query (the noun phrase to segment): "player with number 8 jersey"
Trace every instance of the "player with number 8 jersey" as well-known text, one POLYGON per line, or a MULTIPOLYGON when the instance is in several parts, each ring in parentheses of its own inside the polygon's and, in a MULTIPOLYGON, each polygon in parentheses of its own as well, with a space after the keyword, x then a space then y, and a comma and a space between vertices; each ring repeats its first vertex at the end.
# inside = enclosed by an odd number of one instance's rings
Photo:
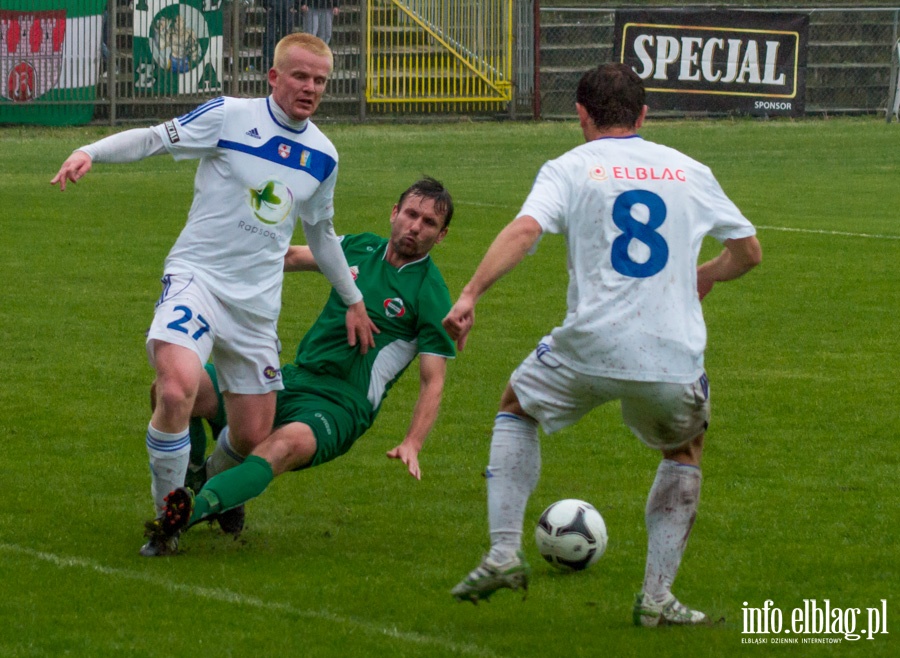
POLYGON ((753 236, 756 230, 723 191, 708 167, 669 147, 651 142, 635 134, 596 138, 543 165, 519 214, 534 217, 544 233, 565 234, 569 258, 569 310, 562 324, 551 332, 555 356, 577 371, 587 374, 639 381, 695 382, 702 373, 706 331, 697 290, 696 264, 703 237, 708 234, 721 242, 753 236))
POLYGON ((704 369, 706 334, 700 303, 716 282, 737 279, 761 262, 761 250, 752 225, 728 198, 708 168, 676 150, 641 139, 637 132, 647 116, 644 83, 630 66, 613 62, 584 73, 577 87, 576 108, 586 143, 543 165, 517 218, 501 231, 443 323, 461 349, 474 322, 475 303, 490 287, 534 249, 544 232, 564 235, 567 247, 569 280, 566 317, 512 373, 495 420, 487 476, 491 551, 451 592, 459 601, 488 599, 497 589, 527 587, 528 569, 520 550, 525 507, 540 475, 539 426, 549 435, 571 425, 598 406, 618 400, 624 422, 640 441, 663 454, 645 509, 648 545, 644 584, 634 606, 633 619, 640 626, 707 623, 708 615, 681 604, 670 591, 696 515, 700 488, 700 458, 710 415, 709 381, 704 369), (725 244, 722 254, 698 266, 701 244, 707 234, 725 244))

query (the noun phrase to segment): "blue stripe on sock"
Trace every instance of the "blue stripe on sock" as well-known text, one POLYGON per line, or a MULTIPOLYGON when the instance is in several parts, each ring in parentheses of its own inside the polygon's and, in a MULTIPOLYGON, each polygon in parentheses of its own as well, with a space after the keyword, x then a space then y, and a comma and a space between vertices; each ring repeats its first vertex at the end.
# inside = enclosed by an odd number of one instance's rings
POLYGON ((190 435, 187 434, 174 441, 161 441, 152 437, 148 431, 146 438, 146 444, 149 449, 161 452, 176 452, 190 447, 190 435))
POLYGON ((534 422, 529 419, 522 416, 507 412, 500 412, 495 416, 495 420, 502 419, 507 419, 528 423, 534 422))

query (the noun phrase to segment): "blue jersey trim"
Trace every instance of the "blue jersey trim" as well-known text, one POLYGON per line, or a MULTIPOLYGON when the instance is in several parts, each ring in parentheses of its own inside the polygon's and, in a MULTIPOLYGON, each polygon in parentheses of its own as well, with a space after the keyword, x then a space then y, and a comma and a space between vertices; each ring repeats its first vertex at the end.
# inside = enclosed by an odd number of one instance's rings
POLYGON ((611 140, 615 140, 638 139, 642 139, 641 135, 636 133, 628 135, 620 136, 605 136, 599 137, 592 141, 611 140))
POLYGON ((321 182, 328 178, 334 170, 337 164, 335 159, 325 153, 308 147, 299 142, 282 137, 273 137, 264 144, 258 146, 227 140, 219 140, 217 146, 220 148, 234 150, 300 171, 304 171, 321 182), (289 149, 288 157, 283 157, 279 151, 283 147, 289 149))
POLYGON ((178 118, 178 120, 181 125, 185 125, 189 123, 207 112, 224 104, 224 97, 218 97, 199 106, 190 112, 178 118))

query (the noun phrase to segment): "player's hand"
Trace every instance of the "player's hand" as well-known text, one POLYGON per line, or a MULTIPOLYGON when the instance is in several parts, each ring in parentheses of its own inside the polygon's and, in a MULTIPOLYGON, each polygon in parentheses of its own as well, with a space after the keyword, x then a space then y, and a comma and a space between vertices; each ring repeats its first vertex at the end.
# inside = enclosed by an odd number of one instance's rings
POLYGON ((70 181, 74 184, 90 170, 92 165, 92 159, 85 151, 76 150, 65 161, 56 175, 50 182, 51 185, 59 184, 61 191, 65 191, 67 182, 70 181))
POLYGON ((348 306, 346 317, 346 323, 348 344, 353 347, 358 345, 361 354, 366 354, 369 349, 375 347, 374 334, 381 332, 367 314, 363 300, 348 306))
POLYGON ((474 324, 475 311, 475 306, 474 301, 462 295, 454 305, 441 323, 448 334, 457 344, 458 349, 462 351, 465 346, 468 334, 474 324))
POLYGON ((421 472, 417 458, 418 450, 404 442, 386 453, 386 456, 391 459, 399 459, 406 465, 411 476, 421 481, 421 472))

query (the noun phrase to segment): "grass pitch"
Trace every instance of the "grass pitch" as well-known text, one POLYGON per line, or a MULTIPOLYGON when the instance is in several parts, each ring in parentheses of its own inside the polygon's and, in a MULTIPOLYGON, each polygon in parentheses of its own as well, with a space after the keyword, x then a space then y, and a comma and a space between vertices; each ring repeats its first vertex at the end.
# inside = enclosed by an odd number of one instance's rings
MULTIPOLYGON (((248 528, 237 543, 204 526, 185 535, 183 556, 149 560, 138 557, 142 522, 152 513, 144 441, 151 376, 143 348, 165 255, 185 222, 196 164, 160 157, 129 165, 101 165, 64 195, 47 184, 71 149, 106 134, 106 128, 0 130, 3 302, 0 306, 0 433, 4 445, 0 465, 0 655, 7 656, 679 656, 768 655, 898 655, 898 540, 898 275, 900 256, 898 127, 879 120, 652 122, 643 136, 674 146, 710 165, 725 189, 759 229, 764 264, 742 280, 719 285, 703 304, 710 332, 707 362, 713 393, 713 420, 707 438, 700 512, 674 590, 683 601, 725 621, 713 629, 635 629, 629 624, 632 600, 641 583, 646 544, 642 510, 659 458, 629 435, 614 407, 601 408, 575 427, 543 440, 543 476, 530 504, 526 534, 544 506, 565 496, 589 499, 604 515, 611 538, 606 556, 588 572, 561 577, 542 562, 529 535, 524 546, 535 571, 527 600, 506 591, 480 607, 454 603, 448 591, 479 559, 488 544, 483 479, 493 415, 509 372, 563 316, 566 275, 563 242, 553 237, 483 299, 469 347, 451 364, 441 417, 421 457, 423 480, 417 483, 383 454, 402 439, 418 389, 414 367, 394 389, 372 431, 346 457, 308 472, 283 476, 248 507, 248 528), (799 635, 747 634, 744 608, 778 607, 786 623, 805 600, 863 612, 855 630, 865 629, 865 611, 885 599, 887 632, 853 642, 842 632, 799 635), (835 645, 770 646, 795 637, 841 641, 835 645)), ((386 231, 389 210, 402 189, 424 172, 445 181, 458 206, 448 238, 433 254, 456 296, 499 229, 515 216, 540 165, 582 141, 574 123, 490 124, 324 127, 341 152, 336 225, 339 232, 386 231)), ((289 275, 280 330, 287 360, 328 293, 321 276, 289 275)))

